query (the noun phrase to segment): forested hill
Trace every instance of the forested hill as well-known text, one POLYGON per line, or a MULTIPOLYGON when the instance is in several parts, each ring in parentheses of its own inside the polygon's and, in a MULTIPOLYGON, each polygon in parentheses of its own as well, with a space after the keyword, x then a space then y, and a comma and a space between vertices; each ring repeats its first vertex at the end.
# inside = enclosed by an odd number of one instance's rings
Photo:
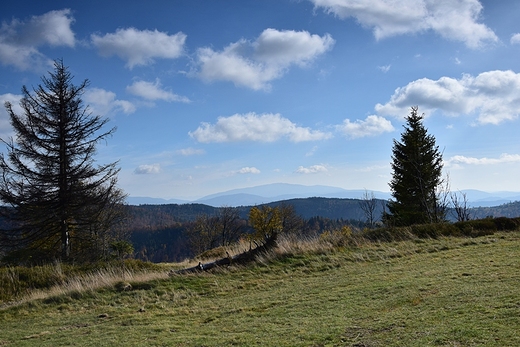
POLYGON ((479 219, 489 217, 507 217, 512 218, 520 216, 520 201, 516 201, 493 207, 478 207, 470 209, 470 219, 479 219))
MULTIPOLYGON (((364 215, 360 206, 361 200, 355 199, 326 198, 316 197, 310 197, 312 198, 293 199, 270 203, 269 206, 276 206, 282 204, 292 205, 298 215, 305 219, 308 219, 314 217, 321 217, 331 219, 358 220, 364 220, 364 215)), ((375 215, 380 216, 383 210, 383 207, 386 202, 385 200, 377 200, 375 215)))
POLYGON ((126 206, 128 215, 128 228, 130 231, 139 230, 154 230, 167 228, 195 220, 199 215, 212 215, 216 213, 217 208, 201 204, 168 204, 166 205, 142 205, 136 206, 130 205, 126 206))
MULTIPOLYGON (((218 212, 219 208, 206 205, 193 203, 194 204, 180 204, 127 206, 129 214, 128 226, 130 230, 154 230, 167 228, 195 220, 199 215, 214 215, 218 212)), ((278 201, 267 205, 274 206, 282 204, 292 205, 296 213, 305 219, 316 217, 321 217, 335 220, 336 219, 364 221, 365 217, 360 205, 361 200, 355 199, 325 198, 313 197, 278 201)), ((470 208, 470 218, 475 219, 489 217, 516 217, 520 216, 520 202, 514 202, 498 206, 470 208)), ((379 217, 382 213, 385 200, 377 200, 374 216, 379 217)), ((242 206, 237 208, 242 219, 247 219, 249 211, 252 206, 242 206)))
MULTIPOLYGON (((182 223, 193 221, 200 215, 213 215, 217 213, 219 208, 201 204, 169 204, 167 205, 151 205, 127 206, 129 214, 129 227, 133 230, 148 230, 159 229, 182 223)), ((315 198, 292 199, 269 203, 268 206, 276 206, 282 204, 292 205, 298 215, 305 219, 319 216, 325 218, 333 219, 356 220, 363 220, 364 216, 360 204, 360 200, 354 199, 324 198, 315 198)), ((235 208, 239 210, 240 217, 244 219, 248 218, 249 210, 254 206, 243 206, 235 208)), ((380 200, 377 205, 377 209, 375 215, 380 216, 384 200, 380 200)))

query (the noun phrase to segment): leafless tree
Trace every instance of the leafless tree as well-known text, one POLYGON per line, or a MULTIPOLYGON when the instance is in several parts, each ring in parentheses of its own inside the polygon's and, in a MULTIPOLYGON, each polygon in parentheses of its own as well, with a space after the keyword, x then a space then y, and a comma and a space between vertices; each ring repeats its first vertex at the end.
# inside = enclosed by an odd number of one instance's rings
POLYGON ((458 194, 453 192, 450 194, 452 206, 453 206, 453 210, 458 221, 466 221, 470 220, 470 214, 467 196, 467 194, 459 191, 458 194))
POLYGON ((432 214, 432 222, 441 222, 445 221, 447 216, 450 205, 450 198, 451 190, 449 174, 446 174, 444 178, 443 177, 437 187, 436 196, 436 204, 435 209, 432 214))
POLYGON ((221 207, 215 216, 201 215, 196 218, 195 222, 190 225, 186 231, 189 243, 193 251, 197 254, 199 254, 207 250, 221 246, 226 246, 238 240, 244 229, 246 222, 240 218, 237 208, 227 207, 221 207))
POLYGON ((217 217, 219 222, 215 224, 220 230, 220 244, 223 246, 229 245, 237 240, 243 232, 245 221, 241 220, 237 209, 227 206, 221 208, 218 216, 217 217))
POLYGON ((362 210, 367 224, 369 228, 373 228, 375 224, 376 220, 375 213, 377 206, 377 201, 373 192, 369 192, 365 189, 362 197, 359 203, 360 207, 362 210))
POLYGON ((282 233, 292 233, 294 234, 303 232, 304 221, 296 212, 293 205, 283 203, 277 207, 280 209, 280 216, 282 224, 282 233))

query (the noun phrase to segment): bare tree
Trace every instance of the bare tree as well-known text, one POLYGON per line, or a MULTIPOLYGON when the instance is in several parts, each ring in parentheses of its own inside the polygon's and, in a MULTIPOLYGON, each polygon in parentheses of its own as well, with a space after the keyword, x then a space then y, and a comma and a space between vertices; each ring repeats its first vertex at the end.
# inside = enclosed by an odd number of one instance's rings
POLYGON ((377 201, 373 192, 369 192, 365 189, 362 197, 359 203, 360 208, 362 209, 366 222, 369 228, 373 228, 375 224, 376 220, 375 213, 377 206, 377 201))
POLYGON ((239 215, 239 211, 235 208, 227 206, 221 208, 217 217, 218 218, 218 222, 216 226, 220 229, 220 244, 223 246, 229 245, 237 240, 243 232, 243 229, 245 225, 245 221, 241 220, 239 215))
POLYGON ((470 214, 467 196, 467 194, 459 191, 459 193, 450 193, 451 201, 453 206, 453 210, 458 221, 466 221, 470 220, 470 214))
POLYGON ((195 222, 188 227, 186 232, 192 249, 197 255, 207 250, 221 246, 226 246, 236 242, 242 233, 246 222, 240 218, 238 209, 230 207, 221 207, 215 216, 201 215, 196 218, 195 222))
POLYGON ((282 233, 293 233, 291 234, 301 233, 304 225, 304 221, 296 212, 293 205, 285 204, 287 203, 283 203, 277 207, 280 211, 280 216, 282 224, 282 233))
POLYGON ((437 187, 436 196, 436 200, 435 209, 432 213, 432 219, 431 217, 432 222, 441 222, 445 221, 447 216, 450 205, 450 200, 451 188, 450 183, 449 174, 446 174, 444 178, 440 181, 437 187))
POLYGON ((194 222, 187 228, 186 233, 190 247, 195 254, 199 254, 207 250, 217 247, 220 234, 219 230, 216 226, 218 221, 217 217, 204 214, 198 216, 194 222))

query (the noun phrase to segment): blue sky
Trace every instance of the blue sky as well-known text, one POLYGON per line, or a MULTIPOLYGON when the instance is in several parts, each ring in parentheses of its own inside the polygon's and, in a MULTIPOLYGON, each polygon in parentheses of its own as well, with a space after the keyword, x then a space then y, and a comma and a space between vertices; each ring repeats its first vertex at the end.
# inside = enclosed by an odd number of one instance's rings
MULTIPOLYGON (((0 4, 0 101, 19 102, 21 86, 38 86, 40 77, 52 69, 52 59, 63 59, 78 83, 87 78, 91 83, 83 97, 93 113, 108 117, 118 129, 111 139, 99 145, 97 159, 102 163, 120 160, 119 185, 131 196, 192 199, 231 189, 283 182, 310 185, 328 185, 351 189, 389 191, 392 140, 400 138, 404 118, 415 104, 425 115, 425 125, 443 152, 444 166, 453 190, 520 191, 520 142, 518 138, 520 103, 520 2, 511 0, 492 1, 462 0, 265 0, 87 1, 7 1, 0 4)), ((4 107, 0 111, 0 136, 5 139, 12 134, 4 107)))

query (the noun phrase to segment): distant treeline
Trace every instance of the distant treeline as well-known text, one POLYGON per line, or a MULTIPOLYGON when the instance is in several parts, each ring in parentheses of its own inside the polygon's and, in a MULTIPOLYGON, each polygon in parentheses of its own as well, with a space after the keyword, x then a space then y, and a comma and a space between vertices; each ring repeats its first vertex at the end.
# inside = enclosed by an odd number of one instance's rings
MULTIPOLYGON (((151 205, 127 206, 128 212, 128 218, 125 228, 128 232, 129 240, 134 246, 136 258, 153 262, 168 262, 181 261, 194 255, 190 249, 185 233, 186 228, 199 216, 204 215, 212 216, 218 214, 220 208, 199 204, 169 204, 167 205, 151 205)), ((363 211, 360 206, 361 200, 354 199, 324 198, 312 197, 314 198, 293 199, 271 203, 267 205, 274 207, 283 204, 292 205, 296 213, 305 220, 304 233, 320 233, 327 230, 335 230, 344 225, 349 225, 363 228, 365 223, 363 211)), ((480 219, 488 217, 515 217, 520 216, 520 202, 515 202, 493 207, 482 207, 469 209, 471 219, 480 219)), ((239 212, 240 218, 247 220, 249 212, 252 206, 235 207, 239 212)), ((376 211, 374 215, 378 217, 382 214, 386 201, 378 199, 376 211)), ((448 217, 453 221, 454 217, 452 213, 448 213, 448 217)))

